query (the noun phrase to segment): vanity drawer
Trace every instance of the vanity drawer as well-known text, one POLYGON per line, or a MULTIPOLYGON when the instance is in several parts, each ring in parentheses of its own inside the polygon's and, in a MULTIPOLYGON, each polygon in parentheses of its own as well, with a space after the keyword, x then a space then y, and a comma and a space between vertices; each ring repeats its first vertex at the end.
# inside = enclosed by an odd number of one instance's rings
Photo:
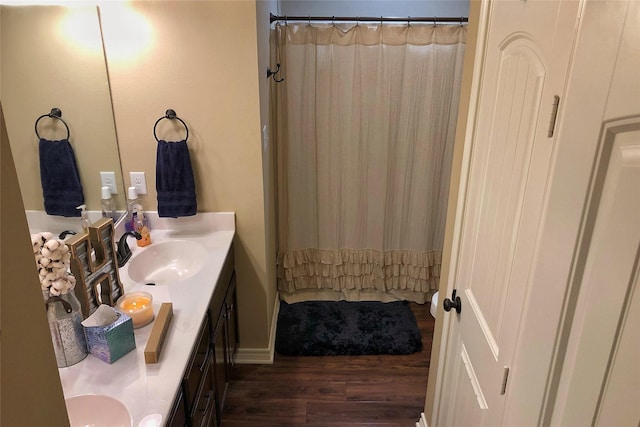
POLYGON ((210 354, 205 363, 205 368, 202 379, 202 382, 198 391, 191 413, 191 425, 194 427, 202 427, 210 425, 210 421, 215 413, 215 393, 213 389, 213 384, 211 372, 212 361, 212 357, 210 354))
POLYGON ((183 391, 179 391, 175 401, 171 412, 170 412, 166 426, 173 427, 183 427, 188 425, 187 420, 185 406, 183 391))
POLYGON ((202 322, 182 383, 180 394, 176 401, 169 426, 180 425, 186 416, 187 427, 219 426, 221 415, 232 370, 232 364, 237 346, 236 283, 233 259, 233 247, 230 248, 209 305, 209 309, 202 322), (173 416, 177 413, 175 405, 183 405, 182 412, 179 416, 173 416))
POLYGON ((194 349, 194 352, 190 360, 190 365, 188 366, 184 380, 184 391, 189 411, 192 412, 195 405, 196 397, 206 372, 208 372, 208 366, 210 358, 211 348, 211 339, 210 322, 207 316, 202 323, 194 349))

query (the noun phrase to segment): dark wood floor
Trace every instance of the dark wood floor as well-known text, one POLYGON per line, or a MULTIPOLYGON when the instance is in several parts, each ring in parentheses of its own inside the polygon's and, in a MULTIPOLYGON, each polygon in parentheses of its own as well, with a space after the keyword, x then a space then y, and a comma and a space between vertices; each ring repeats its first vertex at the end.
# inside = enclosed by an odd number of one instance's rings
POLYGON ((374 426, 379 427, 414 427, 424 407, 434 322, 429 313, 429 304, 420 305, 412 303, 412 308, 422 334, 423 351, 411 355, 387 356, 358 356, 296 357, 276 355, 273 365, 237 365, 234 378, 229 389, 222 420, 223 427, 248 426, 273 427, 277 426, 352 427, 374 426))

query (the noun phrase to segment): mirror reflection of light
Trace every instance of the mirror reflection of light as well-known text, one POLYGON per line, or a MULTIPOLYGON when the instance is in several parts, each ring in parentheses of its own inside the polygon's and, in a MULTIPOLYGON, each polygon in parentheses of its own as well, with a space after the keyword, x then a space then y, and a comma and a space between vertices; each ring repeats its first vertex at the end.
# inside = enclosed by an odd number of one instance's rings
POLYGON ((103 36, 104 42, 107 48, 108 61, 124 61, 136 58, 151 46, 153 35, 152 27, 145 17, 131 7, 128 2, 120 1, 103 1, 99 2, 100 17, 102 24, 103 36))
POLYGON ((67 4, 67 12, 65 17, 60 23, 60 28, 65 40, 72 43, 78 48, 91 53, 102 55, 102 44, 95 6, 91 7, 74 7, 70 4, 67 4))
POLYGON ((73 47, 82 49, 88 53, 102 55, 102 46, 96 10, 97 5, 97 1, 79 0, 0 0, 0 4, 10 6, 58 6, 67 8, 65 17, 58 22, 58 27, 59 35, 65 43, 69 43, 73 47))

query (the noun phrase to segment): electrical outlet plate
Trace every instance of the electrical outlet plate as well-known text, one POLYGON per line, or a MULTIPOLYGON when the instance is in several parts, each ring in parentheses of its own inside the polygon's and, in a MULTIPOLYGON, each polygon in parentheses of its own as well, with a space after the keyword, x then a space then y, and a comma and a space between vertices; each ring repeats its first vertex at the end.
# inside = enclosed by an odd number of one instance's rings
POLYGON ((109 172, 101 171, 100 174, 101 180, 101 184, 102 186, 106 186, 110 188, 110 193, 113 194, 118 194, 117 189, 116 179, 115 176, 115 172, 109 172))
POLYGON ((146 181, 144 172, 130 172, 131 187, 132 186, 136 187, 137 194, 142 195, 147 195, 147 190, 146 181))

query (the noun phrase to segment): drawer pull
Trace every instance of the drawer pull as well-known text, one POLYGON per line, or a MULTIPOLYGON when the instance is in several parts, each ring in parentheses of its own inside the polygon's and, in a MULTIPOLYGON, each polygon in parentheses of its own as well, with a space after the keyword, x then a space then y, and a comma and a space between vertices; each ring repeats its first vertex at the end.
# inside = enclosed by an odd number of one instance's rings
POLYGON ((202 364, 199 368, 199 370, 201 374, 204 373, 207 367, 207 363, 209 363, 210 359, 211 348, 210 345, 207 349, 206 355, 202 364))
POLYGON ((209 390, 209 391, 207 394, 206 402, 203 408, 202 409, 198 409, 202 412, 206 412, 209 407, 213 394, 213 390, 209 390))

